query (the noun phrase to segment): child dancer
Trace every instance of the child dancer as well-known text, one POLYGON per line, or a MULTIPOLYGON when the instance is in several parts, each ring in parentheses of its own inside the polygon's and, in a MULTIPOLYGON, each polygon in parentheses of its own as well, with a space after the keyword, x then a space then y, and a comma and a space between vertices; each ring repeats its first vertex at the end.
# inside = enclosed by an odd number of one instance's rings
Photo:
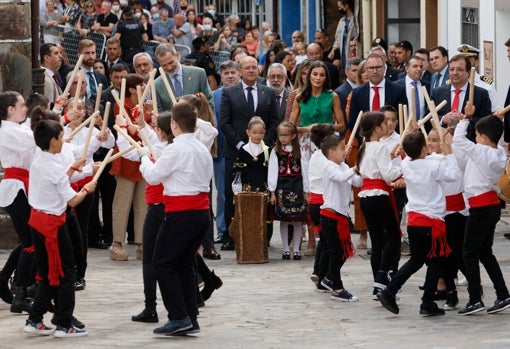
MULTIPOLYGON (((324 185, 323 182, 323 170, 327 159, 321 151, 315 151, 312 155, 309 161, 309 171, 310 193, 308 204, 309 211, 315 232, 318 233, 320 239, 317 245, 317 250, 315 255, 314 270, 311 278, 318 290, 327 290, 319 283, 326 275, 328 271, 329 259, 329 254, 328 249, 323 246, 325 242, 322 230, 320 224, 320 206, 324 203, 323 198, 324 185)), ((310 138, 313 143, 319 149, 324 138, 334 134, 335 130, 333 124, 317 124, 311 128, 310 138)))
MULTIPOLYGON (((75 293, 74 284, 76 275, 74 265, 73 249, 70 236, 65 223, 67 206, 75 207, 91 192, 95 190, 96 182, 86 183, 80 192, 76 192, 71 188, 68 175, 58 156, 63 146, 63 128, 59 122, 52 120, 43 120, 34 127, 34 138, 37 145, 43 151, 37 153, 29 170, 38 176, 31 176, 30 181, 29 202, 32 208, 29 223, 31 227, 34 241, 37 271, 40 279, 33 308, 24 328, 24 332, 42 335, 50 335, 53 330, 43 324, 43 316, 52 297, 54 287, 56 287, 56 294, 55 321, 57 325, 54 337, 77 337, 87 335, 87 331, 81 330, 72 325, 71 320, 75 303, 75 293)), ((80 166, 76 162, 73 166, 80 166)))
POLYGON ((340 270, 346 259, 354 255, 354 249, 351 240, 348 217, 351 185, 361 186, 361 177, 355 173, 354 169, 349 167, 344 163, 346 155, 344 138, 333 134, 325 138, 321 145, 321 152, 330 160, 325 163, 323 172, 324 192, 323 196, 324 200, 320 212, 321 217, 320 221, 325 239, 325 248, 329 253, 329 260, 328 277, 322 280, 321 285, 331 290, 331 299, 346 302, 355 302, 359 300, 344 288, 340 275, 340 270))
POLYGON ((498 147, 498 142, 503 132, 503 124, 498 117, 491 115, 483 118, 475 124, 476 140, 476 145, 466 137, 470 117, 466 116, 456 127, 453 139, 455 153, 467 158, 466 167, 464 173, 464 191, 469 203, 469 216, 467 220, 463 249, 463 255, 468 283, 469 301, 464 309, 459 310, 459 315, 467 315, 485 310, 485 306, 481 299, 482 291, 480 276, 479 261, 483 264, 495 288, 497 298, 492 306, 486 310, 490 314, 500 312, 510 307, 510 296, 498 262, 492 251, 495 227, 500 218, 501 210, 497 192, 498 188, 497 183, 505 168, 507 157, 506 151, 502 147, 498 147))
POLYGON ((459 173, 455 158, 451 152, 451 147, 445 143, 440 144, 445 158, 440 160, 427 157, 428 152, 425 137, 420 131, 415 131, 406 135, 403 142, 403 147, 408 157, 402 161, 402 169, 406 183, 408 200, 406 207, 408 214, 408 223, 407 227, 410 245, 411 257, 393 276, 388 286, 376 295, 385 308, 398 315, 399 309, 394 298, 397 292, 407 280, 425 264, 427 264, 427 270, 424 291, 420 308, 420 315, 425 316, 445 315, 445 311, 437 306, 433 299, 440 273, 440 267, 446 257, 451 251, 447 244, 444 217, 446 213, 446 202, 441 182, 452 182, 458 179, 459 173))
MULTIPOLYGON (((27 223, 30 216, 30 209, 27 198, 29 175, 29 169, 36 146, 34 142, 32 131, 27 127, 20 125, 26 118, 27 109, 24 99, 19 93, 12 91, 0 92, 0 158, 1 164, 5 171, 3 178, 0 184, 0 206, 4 207, 11 218, 17 235, 23 248, 17 262, 17 285, 16 292, 9 311, 16 313, 31 312, 31 300, 26 299, 26 288, 32 283, 33 244, 30 229, 27 223)), ((9 274, 2 277, 5 290, 9 274)))
POLYGON ((209 185, 213 172, 212 158, 208 149, 196 139, 193 133, 196 126, 196 114, 193 106, 185 102, 180 102, 172 107, 171 130, 175 137, 172 144, 168 145, 154 164, 149 158, 146 149, 139 151, 141 159, 140 171, 149 184, 163 184, 164 190, 165 218, 156 237, 153 260, 156 275, 169 319, 164 325, 155 329, 153 333, 157 335, 179 335, 199 332, 200 328, 196 319, 198 312, 196 303, 197 291, 196 277, 194 268, 196 252, 211 222, 209 210, 209 185))
POLYGON ((358 152, 356 162, 357 167, 363 179, 363 183, 359 193, 361 209, 366 219, 372 245, 371 264, 374 280, 374 295, 388 284, 390 278, 389 273, 397 268, 400 252, 400 231, 395 202, 390 184, 402 175, 400 167, 393 166, 389 153, 384 145, 379 142, 380 138, 388 134, 388 130, 384 114, 380 112, 368 112, 363 115, 360 122, 361 134, 365 139, 358 152))
MULTIPOLYGON (((302 161, 297 133, 296 125, 286 121, 278 125, 278 136, 275 147, 271 153, 269 161, 268 176, 268 186, 271 193, 270 203, 275 206, 275 218, 280 221, 280 229, 283 247, 282 259, 290 260, 290 251, 288 237, 288 231, 289 225, 293 225, 294 232, 301 232, 302 222, 306 220, 306 197, 309 192, 308 185, 308 171, 306 167, 306 162, 302 161)), ((300 242, 299 234, 294 239, 294 247, 293 260, 301 260, 301 253, 299 252, 300 242)))

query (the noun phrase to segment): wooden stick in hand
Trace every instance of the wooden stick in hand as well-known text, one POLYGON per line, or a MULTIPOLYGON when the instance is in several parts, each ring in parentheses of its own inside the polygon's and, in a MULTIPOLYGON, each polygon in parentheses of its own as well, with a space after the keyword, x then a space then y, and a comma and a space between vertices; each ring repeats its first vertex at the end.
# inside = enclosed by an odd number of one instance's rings
POLYGON ((134 145, 130 145, 129 147, 115 154, 110 157, 109 162, 112 162, 117 159, 121 157, 132 150, 136 148, 134 145))
POLYGON ((114 148, 111 148, 108 152, 106 156, 102 162, 99 168, 95 174, 92 180, 93 181, 97 182, 99 178, 106 166, 110 161, 109 160, 114 150, 114 148))
POLYGON ((117 125, 114 125, 114 129, 121 135, 125 138, 133 145, 138 149, 142 149, 143 147, 130 136, 127 132, 117 125))
POLYGON ((101 129, 101 133, 104 133, 106 130, 108 126, 109 113, 111 108, 111 102, 107 101, 109 102, 106 102, 103 118, 103 123, 101 129))
POLYGON ((363 111, 360 111, 357 118, 354 126, 350 136, 346 148, 347 152, 349 152, 353 142, 356 136, 357 131, 359 127, 360 121, 363 114, 363 111))
POLYGON ((90 119, 88 132, 86 137, 84 146, 82 152, 82 157, 86 159, 87 157, 87 153, 94 128, 95 121, 95 117, 90 119))
POLYGON ((74 81, 74 79, 81 66, 84 56, 82 53, 79 57, 77 62, 73 70, 70 78, 66 85, 66 86, 63 92, 63 95, 67 97, 74 81))
POLYGON ((98 88, 96 98, 94 111, 98 111, 99 109, 101 98, 102 91, 103 85, 100 83, 98 86, 98 88))
POLYGON ((474 82, 476 69, 473 66, 471 69, 469 81, 470 86, 469 90, 469 94, 468 103, 472 105, 473 105, 474 101, 474 90, 475 84, 474 82))
POLYGON ((84 127, 88 124, 89 124, 91 119, 95 119, 95 117, 100 113, 98 112, 94 112, 91 116, 84 121, 72 131, 69 135, 65 137, 66 139, 70 140, 84 127))
POLYGON ((178 102, 177 101, 169 83, 166 73, 162 67, 159 68, 160 75, 166 88, 172 102, 172 105, 174 105, 178 102))
POLYGON ((435 105, 434 101, 431 100, 429 96, 428 92, 425 86, 422 86, 422 90, 424 95, 425 100, 427 104, 436 128, 438 129, 439 136, 440 138, 440 142, 443 143, 443 132, 441 132, 441 125, 437 111, 438 110, 435 105))

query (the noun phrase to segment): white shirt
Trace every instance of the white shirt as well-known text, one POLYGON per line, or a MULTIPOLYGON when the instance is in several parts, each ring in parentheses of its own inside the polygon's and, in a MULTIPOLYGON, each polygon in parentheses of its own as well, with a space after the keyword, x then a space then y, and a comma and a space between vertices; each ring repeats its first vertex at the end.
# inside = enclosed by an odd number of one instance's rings
MULTIPOLYGON (((268 173, 268 188, 270 192, 274 192, 277 186, 278 178, 278 158, 273 147, 269 158, 268 173)), ((300 159, 301 169, 301 173, 303 181, 303 190, 306 194, 310 192, 309 184, 308 171, 308 162, 301 157, 300 159)), ((286 152, 291 152, 293 148, 292 145, 283 146, 286 152)))
MULTIPOLYGON (((81 156, 81 149, 75 145, 70 143, 63 143, 63 146, 61 152, 55 155, 59 158, 60 163, 66 172, 72 165, 77 157, 81 156)), ((87 164, 83 167, 81 172, 75 171, 72 174, 70 178, 70 182, 74 183, 85 178, 93 175, 93 169, 91 164, 87 164)), ((41 152, 41 150, 37 148, 36 153, 41 152)))
POLYGON ((370 82, 369 81, 370 93, 370 111, 374 110, 372 105, 375 92, 373 88, 375 86, 379 87, 378 92, 379 92, 380 102, 380 107, 384 106, 385 104, 385 80, 383 77, 383 80, 377 85, 375 85, 370 82))
MULTIPOLYGON (((469 95, 467 91, 468 87, 468 82, 466 82, 466 84, 461 87, 461 91, 459 94, 459 102, 458 107, 459 113, 462 109, 462 107, 464 103, 465 98, 468 97, 469 97, 469 95)), ((451 87, 451 106, 453 106, 453 104, 455 96, 455 92, 456 88, 452 85, 450 85, 451 87)))
MULTIPOLYGON (((112 133, 109 132, 107 141, 102 142, 97 139, 97 135, 101 132, 96 128, 92 129, 92 133, 89 145, 86 156, 86 164, 90 164, 94 162, 93 159, 93 154, 101 147, 107 148, 107 149, 115 147, 115 139, 112 133)), ((74 145, 82 152, 84 147, 89 130, 89 127, 84 127, 76 133, 70 143, 74 145)), ((64 138, 70 134, 72 130, 67 124, 64 128, 64 138)))
MULTIPOLYGON (((390 155, 385 146, 377 141, 366 142, 365 152, 359 168, 359 171, 363 178, 376 179, 383 179, 388 185, 402 175, 402 171, 400 167, 393 166, 390 155)), ((369 190, 363 190, 358 194, 359 198, 364 197, 382 195, 389 195, 386 191, 379 189, 371 189, 369 190)))
POLYGON ((324 202, 320 209, 329 208, 345 216, 349 216, 349 205, 351 192, 351 188, 353 185, 359 187, 362 182, 361 177, 358 175, 344 163, 338 164, 326 159, 324 166, 323 173, 324 192, 323 195, 324 202))
MULTIPOLYGON (((422 118, 427 115, 425 113, 426 110, 425 105, 425 101, 422 89, 422 85, 420 81, 416 81, 416 82, 418 93, 418 97, 420 109, 416 111, 419 112, 419 118, 422 118)), ((413 81, 407 74, 405 78, 406 94, 409 105, 409 109, 411 109, 412 108, 411 103, 412 99, 411 98, 411 87, 415 87, 412 84, 413 81)), ((411 112, 411 110, 408 111, 411 112)))
POLYGON ((29 189, 28 199, 30 206, 35 209, 53 215, 60 215, 66 211, 68 201, 74 198, 76 193, 71 187, 66 171, 61 162, 61 157, 57 154, 53 154, 43 151, 38 151, 34 158, 30 169, 30 173, 38 175, 31 175, 29 182, 30 191, 29 189))
POLYGON ((457 126, 454 133, 452 149, 457 153, 458 152, 467 158, 464 174, 464 191, 467 198, 485 193, 491 191, 500 191, 497 184, 499 179, 504 172, 506 166, 507 156, 505 149, 502 147, 494 148, 485 145, 472 143, 466 136, 469 122, 462 119, 457 126))
MULTIPOLYGON (((5 169, 14 167, 29 170, 30 166, 36 146, 31 129, 11 121, 2 120, 0 126, 0 161, 3 168, 5 169)), ((23 182, 16 179, 2 179, 0 182, 0 207, 5 207, 11 205, 20 190, 25 190, 23 182)))
POLYGON ((458 179, 459 173, 454 154, 445 156, 444 161, 429 157, 412 160, 408 156, 403 160, 401 165, 406 185, 406 192, 408 200, 406 207, 406 212, 417 212, 433 218, 443 219, 446 214, 446 203, 445 194, 441 182, 452 182, 458 179))
POLYGON ((493 84, 489 84, 485 82, 481 79, 481 75, 477 72, 475 72, 475 86, 477 86, 483 88, 488 91, 489 96, 491 101, 491 111, 494 112, 500 109, 502 108, 499 104, 496 92, 493 84))
POLYGON ((308 166, 309 166, 309 172, 310 192, 313 193, 322 195, 324 191, 323 175, 324 169, 325 164, 329 161, 323 154, 321 150, 316 150, 310 158, 308 166))
POLYGON ((209 192, 209 184, 212 178, 213 172, 213 161, 210 153, 208 149, 196 139, 193 133, 187 133, 177 136, 163 151, 158 160, 154 163, 146 156, 141 157, 141 163, 140 170, 147 183, 154 185, 162 183, 164 187, 164 195, 173 196, 192 195, 196 195, 209 192))
MULTIPOLYGON (((382 138, 378 141, 381 143, 386 147, 390 154, 390 158, 392 152, 399 143, 400 141, 400 136, 396 131, 392 131, 394 132, 388 137, 386 138, 382 138)), ((392 164, 395 166, 400 166, 402 159, 400 155, 392 159, 392 164)))

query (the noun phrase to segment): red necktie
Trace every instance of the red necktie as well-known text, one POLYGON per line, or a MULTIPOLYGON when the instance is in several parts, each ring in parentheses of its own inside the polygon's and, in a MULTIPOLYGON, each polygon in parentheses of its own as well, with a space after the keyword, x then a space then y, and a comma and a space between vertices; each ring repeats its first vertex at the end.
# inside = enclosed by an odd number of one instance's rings
POLYGON ((452 105, 451 110, 454 111, 454 110, 459 111, 459 96, 462 91, 461 89, 457 89, 453 92, 455 92, 455 94, 452 105))
POLYGON ((380 101, 379 88, 380 87, 376 86, 371 87, 374 89, 374 95, 372 103, 372 111, 378 111, 380 108, 380 101))

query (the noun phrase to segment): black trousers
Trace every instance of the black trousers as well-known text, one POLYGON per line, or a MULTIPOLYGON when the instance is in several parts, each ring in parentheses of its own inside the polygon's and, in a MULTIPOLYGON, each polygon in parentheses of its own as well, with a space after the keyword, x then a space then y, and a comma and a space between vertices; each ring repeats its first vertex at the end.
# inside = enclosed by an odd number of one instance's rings
POLYGON ((148 205, 147 212, 144 223, 143 230, 143 249, 142 264, 145 304, 145 308, 149 310, 156 310, 156 304, 157 281, 153 264, 153 257, 157 234, 163 222, 164 216, 165 216, 163 204, 157 204, 155 205, 148 205))
POLYGON ((469 299, 472 304, 480 301, 482 292, 479 262, 483 264, 493 284, 496 291, 497 299, 502 300, 508 298, 509 294, 506 284, 498 262, 493 253, 492 248, 496 223, 500 220, 501 209, 499 205, 492 205, 475 208, 469 208, 469 216, 467 220, 463 251, 463 257, 465 265, 468 284, 469 299))
POLYGON ((50 286, 48 278, 48 256, 45 243, 45 237, 35 229, 31 229, 35 248, 35 256, 37 271, 40 278, 32 311, 29 316, 29 319, 37 323, 41 322, 51 300, 55 299, 55 310, 54 317, 57 325, 65 327, 70 327, 75 304, 75 281, 76 277, 75 264, 71 239, 65 224, 59 228, 57 237, 59 246, 60 258, 64 275, 60 280, 60 286, 50 286))
POLYGON ((340 270, 346 260, 342 258, 343 254, 343 250, 340 241, 337 228, 337 221, 333 219, 321 216, 321 221, 322 231, 321 240, 324 236, 325 243, 322 249, 327 249, 329 253, 328 274, 328 278, 333 284, 333 289, 338 290, 343 289, 343 283, 340 276, 340 270))
POLYGON ((197 292, 197 283, 195 269, 195 255, 208 228, 211 223, 210 211, 208 210, 187 211, 167 213, 157 235, 153 258, 154 267, 164 304, 170 320, 178 320, 188 316, 193 319, 197 317, 198 311, 196 302, 197 292))
POLYGON ((77 279, 84 278, 87 266, 88 238, 89 224, 92 210, 95 198, 95 193, 91 193, 85 197, 81 203, 74 208, 78 222, 80 227, 81 237, 82 240, 80 244, 83 250, 80 256, 76 255, 75 257, 77 266, 77 279))
MULTIPOLYGON (((329 252, 327 246, 326 238, 322 229, 319 234, 319 242, 317 243, 313 271, 313 273, 319 277, 319 280, 321 280, 327 275, 329 266, 329 252)), ((310 204, 308 208, 310 213, 311 219, 314 225, 316 226, 321 224, 320 208, 321 204, 310 204)))
MULTIPOLYGON (((99 178, 95 194, 90 221, 88 237, 90 241, 96 242, 102 239, 107 243, 111 243, 113 239, 112 216, 112 207, 116 186, 116 182, 115 177, 108 173, 111 167, 109 163, 99 178), (99 197, 101 197, 102 207, 102 226, 99 214, 99 197)), ((103 160, 94 158, 96 161, 103 160)))
POLYGON ((462 253, 467 217, 457 212, 455 212, 445 216, 446 230, 448 244, 452 251, 450 255, 446 258, 446 262, 443 273, 446 288, 449 292, 456 289, 454 281, 460 269, 465 275, 465 269, 462 257, 462 253))
POLYGON ((27 197, 24 191, 20 190, 11 205, 4 208, 10 216, 22 248, 21 252, 17 261, 16 273, 17 277, 17 286, 26 287, 33 283, 33 274, 32 272, 34 257, 32 253, 26 251, 25 249, 33 245, 31 233, 31 229, 28 224, 28 221, 30 217, 30 208, 27 197))
POLYGON ((372 246, 371 265, 374 279, 379 271, 387 272, 398 268, 398 264, 400 257, 400 246, 401 240, 399 224, 397 220, 388 196, 384 195, 360 198, 360 206, 365 217, 370 236, 372 246))
POLYGON ((421 227, 407 226, 411 257, 397 272, 392 275, 392 279, 390 283, 387 287, 390 292, 395 295, 408 279, 414 274, 426 263, 427 269, 423 297, 423 303, 429 303, 433 302, 438 280, 440 275, 441 265, 445 260, 445 258, 426 258, 431 248, 431 227, 421 227))

